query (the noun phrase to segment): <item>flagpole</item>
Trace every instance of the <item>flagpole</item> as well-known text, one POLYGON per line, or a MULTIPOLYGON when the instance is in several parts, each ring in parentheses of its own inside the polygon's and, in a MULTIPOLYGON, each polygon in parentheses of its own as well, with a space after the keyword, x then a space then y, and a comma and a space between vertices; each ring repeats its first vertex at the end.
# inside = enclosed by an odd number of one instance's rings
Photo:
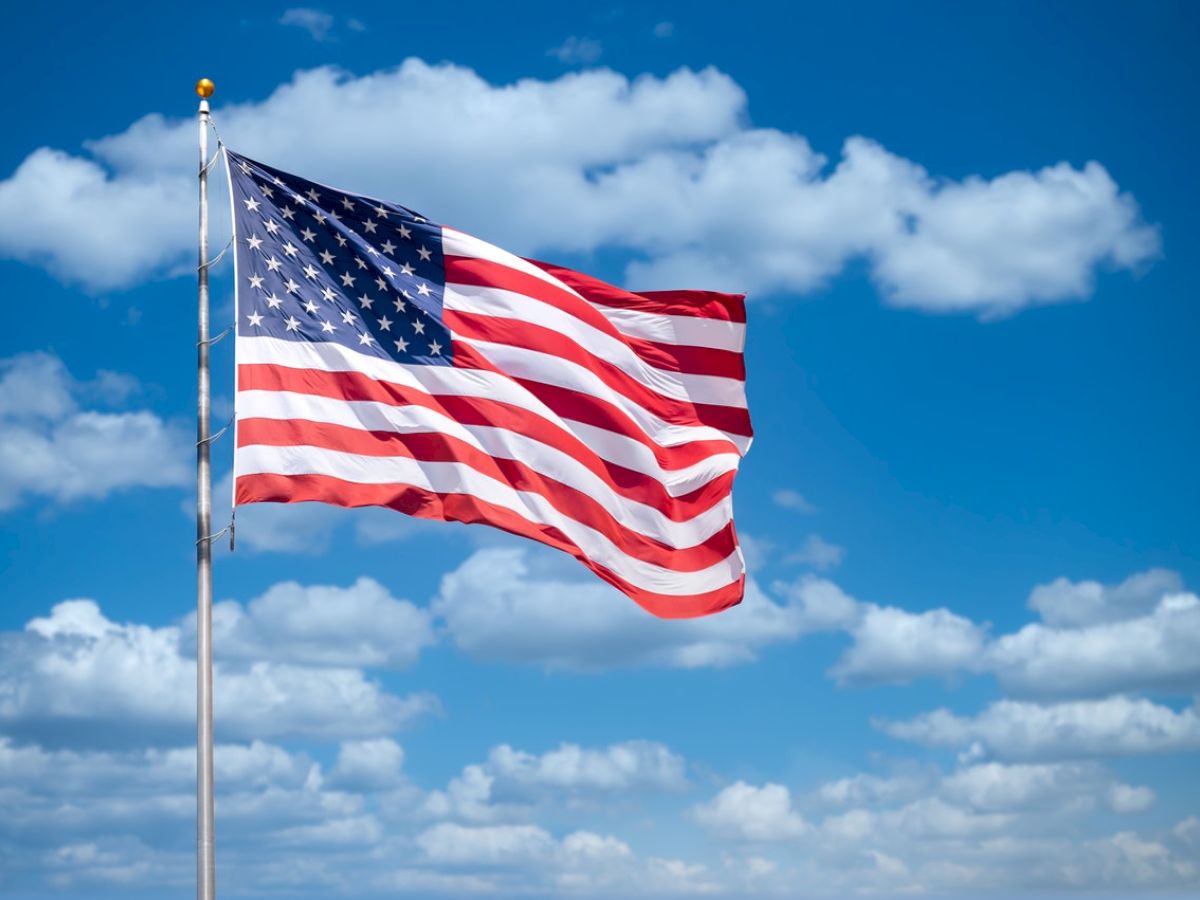
POLYGON ((210 419, 208 240, 208 166, 209 98, 215 87, 209 79, 200 79, 195 88, 201 98, 199 106, 199 157, 198 354, 197 487, 197 880, 197 900, 215 900, 215 889, 212 696, 211 613, 212 605, 210 419))

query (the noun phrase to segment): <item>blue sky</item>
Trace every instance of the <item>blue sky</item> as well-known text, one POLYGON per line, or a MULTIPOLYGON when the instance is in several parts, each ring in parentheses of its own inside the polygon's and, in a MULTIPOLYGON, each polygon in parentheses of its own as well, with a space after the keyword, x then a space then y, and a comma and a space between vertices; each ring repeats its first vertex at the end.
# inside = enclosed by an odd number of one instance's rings
MULTIPOLYGON (((0 792, 0 883, 11 897, 185 896, 193 876, 190 613, 194 609, 191 432, 194 423, 194 79, 214 78, 216 124, 231 147, 304 176, 399 201, 500 244, 623 283, 749 290, 748 391, 757 436, 734 491, 754 585, 743 607, 697 623, 659 623, 555 552, 481 529, 307 506, 243 509, 237 552, 217 554, 218 866, 223 895, 775 895, 1190 895, 1200 887, 1200 599, 1196 398, 1200 384, 1195 147, 1200 17, 1189 4, 846 4, 836 7, 689 4, 295 8, 213 4, 194 22, 180 9, 24 9, 0 35, 8 107, 0 150, 0 284, 10 304, 0 347, 0 792)), ((215 352, 216 423, 231 413, 231 348, 215 352)), ((214 321, 232 316, 230 270, 214 275, 214 321)), ((227 442, 214 451, 218 482, 231 466, 227 442)))

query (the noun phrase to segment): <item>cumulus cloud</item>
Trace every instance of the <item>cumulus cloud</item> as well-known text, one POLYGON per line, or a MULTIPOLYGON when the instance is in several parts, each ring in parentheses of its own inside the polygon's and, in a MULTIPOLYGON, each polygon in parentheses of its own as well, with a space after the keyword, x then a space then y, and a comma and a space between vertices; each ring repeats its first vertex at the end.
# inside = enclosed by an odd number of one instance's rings
POLYGON ((126 376, 104 371, 91 383, 74 379, 59 358, 48 353, 26 353, 0 360, 0 511, 15 507, 32 494, 61 502, 102 498, 115 491, 135 487, 178 487, 195 478, 190 463, 194 450, 183 430, 149 411, 111 412, 81 408, 80 400, 87 399, 106 404, 121 403, 136 390, 136 382, 126 376))
MULTIPOLYGON (((633 252, 625 279, 636 287, 697 286, 765 293, 817 290, 855 258, 865 259, 886 303, 929 311, 1005 315, 1031 305, 1084 299, 1100 269, 1136 269, 1158 255, 1158 231, 1143 222, 1137 204, 1096 161, 948 181, 862 137, 850 137, 832 163, 801 136, 749 125, 744 92, 730 77, 712 69, 630 79, 604 69, 495 86, 465 67, 414 60, 358 78, 328 67, 302 72, 264 99, 217 109, 223 133, 243 152, 328 183, 343 184, 351 171, 361 192, 391 197, 520 252, 545 254, 615 248, 633 252), (403 124, 415 119, 427 126, 414 132, 403 124), (312 121, 338 124, 313 131, 312 121)), ((150 115, 116 135, 89 142, 87 157, 37 149, 0 186, 0 222, 20 222, 20 228, 0 227, 0 254, 45 266, 62 278, 99 289, 131 284, 184 260, 193 237, 191 122, 150 115)), ((582 40, 561 49, 572 58, 596 53, 582 40)))
POLYGON ((739 781, 721 790, 711 801, 695 806, 692 812, 697 821, 706 827, 723 835, 730 835, 749 841, 775 841, 795 839, 804 835, 812 828, 793 808, 790 792, 785 786, 771 783, 759 787, 739 781))
POLYGON ((1050 583, 1036 586, 1031 593, 1027 605, 1037 612, 1047 625, 1057 627, 1077 627, 1136 618, 1153 611, 1162 596, 1179 592, 1184 588, 1179 573, 1165 569, 1151 569, 1133 575, 1118 584, 1107 585, 1091 580, 1074 582, 1066 578, 1059 578, 1050 583))
POLYGON ((986 662, 1009 692, 1021 695, 1076 696, 1138 690, 1200 691, 1200 597, 1190 593, 1173 593, 1162 596, 1148 614, 1116 621, 1104 621, 1080 627, 1052 627, 1034 623, 998 639, 988 650, 986 662))
POLYGON ((518 750, 506 744, 493 748, 485 763, 467 765, 460 775, 451 780, 446 789, 429 792, 424 811, 438 818, 453 817, 479 822, 493 821, 499 818, 526 817, 535 805, 551 802, 558 804, 587 795, 597 796, 626 794, 632 791, 679 791, 687 786, 685 760, 660 743, 647 741, 629 741, 598 748, 587 748, 567 742, 541 755, 518 750))
POLYGON ((793 639, 808 627, 802 607, 795 604, 781 605, 771 600, 750 581, 743 604, 708 618, 665 621, 647 615, 615 590, 557 555, 526 547, 480 549, 444 578, 431 608, 444 621, 449 637, 461 651, 482 659, 541 664, 549 668, 590 670, 620 666, 656 665, 683 668, 732 665, 752 661, 763 646, 793 639))
POLYGON ((841 682, 906 682, 921 677, 942 675, 974 666, 984 645, 984 631, 974 623, 945 609, 914 613, 894 607, 881 607, 866 603, 861 618, 851 631, 854 641, 831 671, 841 682))
MULTIPOLYGON (((154 627, 108 620, 94 601, 83 599, 56 604, 49 616, 31 620, 22 632, 0 632, 0 723, 11 733, 53 741, 68 739, 83 745, 118 745, 155 735, 163 739, 185 735, 194 729, 195 662, 181 651, 179 626, 154 627)), ((357 668, 314 666, 265 661, 215 663, 215 719, 223 736, 258 736, 364 737, 389 734, 416 716, 437 709, 437 698, 424 694, 395 697, 357 668)))
MULTIPOLYGON (((349 587, 301 585, 295 582, 280 582, 245 606, 229 599, 214 605, 212 616, 214 652, 220 659, 251 661, 260 660, 318 666, 407 668, 415 663, 422 649, 435 643, 430 613, 409 602, 396 599, 374 579, 362 577, 349 587)), ((183 646, 192 646, 195 615, 188 616, 183 646)))
POLYGON ((790 489, 778 489, 771 494, 772 501, 780 507, 804 513, 816 513, 816 507, 803 495, 797 491, 790 489))
POLYGON ((895 737, 928 745, 959 748, 971 756, 991 755, 1003 759, 1046 759, 1192 751, 1200 748, 1200 716, 1194 706, 1178 711, 1149 700, 1118 695, 1100 699, 1046 704, 1009 700, 996 701, 976 716, 959 716, 944 708, 903 721, 877 723, 885 732, 895 737))

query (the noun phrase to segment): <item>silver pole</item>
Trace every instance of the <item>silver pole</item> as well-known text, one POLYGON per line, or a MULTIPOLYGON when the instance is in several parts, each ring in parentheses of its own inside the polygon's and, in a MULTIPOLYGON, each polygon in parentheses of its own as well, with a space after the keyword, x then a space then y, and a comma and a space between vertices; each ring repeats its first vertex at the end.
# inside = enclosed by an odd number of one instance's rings
POLYGON ((202 78, 195 89, 202 98, 199 105, 199 254, 198 277, 198 409, 197 434, 197 566, 197 900, 215 900, 215 887, 212 697, 211 610, 212 603, 210 417, 208 242, 208 198, 207 193, 209 110, 208 98, 213 92, 212 82, 202 78))

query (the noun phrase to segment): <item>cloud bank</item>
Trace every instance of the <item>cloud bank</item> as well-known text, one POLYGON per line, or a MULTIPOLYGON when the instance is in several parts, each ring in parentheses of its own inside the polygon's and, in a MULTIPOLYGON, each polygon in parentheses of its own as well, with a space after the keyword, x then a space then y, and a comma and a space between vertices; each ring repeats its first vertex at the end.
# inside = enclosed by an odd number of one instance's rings
MULTIPOLYGON (((1159 254, 1159 234, 1099 162, 1054 162, 1040 169, 947 180, 861 136, 849 137, 833 160, 813 148, 803 136, 750 124, 745 93, 731 77, 714 69, 631 78, 603 69, 493 85, 466 67, 413 60, 359 78, 329 67, 300 72, 262 100, 216 108, 222 134, 241 152, 321 181, 398 200, 521 253, 550 255, 617 248, 633 255, 624 277, 633 288, 704 287, 762 294, 820 290, 852 260, 864 259, 885 303, 924 311, 1003 316, 1032 305, 1085 299, 1101 269, 1138 269, 1159 254)), ((120 288, 166 272, 189 257, 194 236, 194 122, 149 114, 122 132, 89 142, 80 156, 47 147, 35 149, 0 186, 0 254, 44 266, 61 278, 97 290, 120 288)))

